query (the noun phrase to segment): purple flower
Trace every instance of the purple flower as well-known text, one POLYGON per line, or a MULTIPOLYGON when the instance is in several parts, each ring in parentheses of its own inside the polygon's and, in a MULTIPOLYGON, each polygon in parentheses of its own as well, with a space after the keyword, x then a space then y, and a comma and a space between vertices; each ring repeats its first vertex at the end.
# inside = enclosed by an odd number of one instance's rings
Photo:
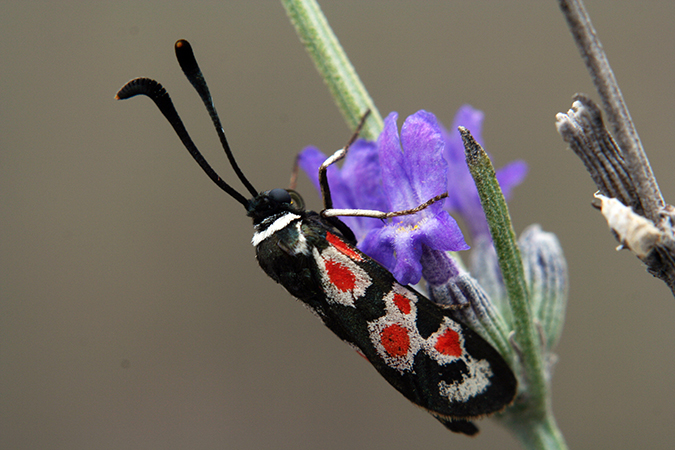
MULTIPOLYGON (((385 210, 387 206, 383 192, 379 162, 376 143, 358 139, 350 148, 341 170, 335 164, 329 167, 327 175, 332 197, 334 208, 345 209, 356 209, 385 210)), ((307 147, 298 155, 298 163, 300 167, 308 176, 316 188, 320 192, 318 173, 320 165, 326 160, 327 156, 315 147, 307 147)), ((340 218, 353 230, 358 242, 362 241, 371 229, 382 227, 384 223, 378 219, 363 217, 346 216, 340 218)))
MULTIPOLYGON (((329 168, 328 177, 335 208, 352 208, 397 211, 415 208, 430 199, 445 192, 447 184, 447 166, 442 153, 444 146, 441 129, 433 115, 425 111, 420 111, 406 119, 399 138, 396 113, 390 114, 385 121, 385 126, 376 143, 358 141, 352 146, 341 170, 334 167, 329 168)), ((359 242, 359 248, 388 268, 402 284, 418 283, 423 272, 420 260, 424 246, 431 250, 446 251, 456 251, 468 249, 461 232, 453 218, 443 209, 440 200, 417 214, 398 217, 387 223, 369 218, 347 217, 342 218, 354 232, 359 242)), ((318 168, 326 157, 315 148, 311 147, 302 151, 299 157, 299 164, 318 188, 318 168)))
MULTIPOLYGON (((475 238, 482 235, 489 235, 489 230, 476 188, 466 163, 463 143, 457 128, 463 126, 471 131, 474 138, 482 145, 482 125, 484 114, 468 105, 464 105, 457 111, 450 131, 443 129, 443 136, 445 143, 444 155, 448 165, 448 188, 449 196, 444 207, 451 213, 460 214, 470 228, 470 234, 475 238)), ((495 172, 505 198, 509 199, 512 189, 523 181, 527 172, 527 164, 523 161, 513 161, 495 172)))
MULTIPOLYGON (((398 114, 393 112, 385 119, 384 128, 377 141, 383 187, 389 212, 411 209, 446 191, 447 183, 447 165, 442 153, 444 146, 441 130, 434 115, 425 111, 419 111, 406 119, 399 135, 396 122, 398 114)), ((458 226, 448 212, 442 209, 442 201, 438 201, 416 214, 397 217, 384 226, 370 231, 360 246, 363 251, 386 266, 402 284, 418 283, 422 274, 422 265, 420 261, 424 247, 439 251, 456 251, 469 249, 458 226)))
MULTIPOLYGON (((456 128, 461 124, 469 129, 480 143, 483 114, 467 105, 458 110, 451 132, 446 131, 431 113, 420 111, 407 118, 399 134, 397 126, 397 113, 392 113, 385 119, 384 128, 376 142, 358 141, 352 145, 341 169, 331 166, 328 170, 328 178, 335 208, 397 211, 415 208, 430 199, 447 191, 450 196, 444 201, 438 201, 417 214, 397 217, 387 222, 376 219, 359 217, 343 217, 344 222, 355 232, 361 250, 381 263, 403 284, 418 283, 422 275, 422 262, 431 260, 422 256, 469 249, 461 232, 449 212, 462 214, 474 237, 487 234, 488 229, 476 189, 465 161, 463 144, 456 128)), ((298 163, 319 190, 318 168, 327 157, 314 147, 308 147, 300 153, 298 163)), ((506 197, 524 177, 527 169, 523 162, 513 162, 496 173, 506 197)), ((444 269, 437 277, 443 278, 446 274, 444 269)))

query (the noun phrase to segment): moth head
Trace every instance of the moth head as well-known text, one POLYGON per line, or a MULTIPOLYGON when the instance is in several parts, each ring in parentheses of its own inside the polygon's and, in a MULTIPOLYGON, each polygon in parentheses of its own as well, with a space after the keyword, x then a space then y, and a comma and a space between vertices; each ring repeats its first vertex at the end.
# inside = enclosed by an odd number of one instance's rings
POLYGON ((300 195, 295 191, 285 189, 278 188, 267 191, 261 193, 249 201, 247 215, 253 218, 254 224, 256 224, 268 217, 276 215, 283 212, 292 212, 297 213, 304 210, 304 201, 300 195))

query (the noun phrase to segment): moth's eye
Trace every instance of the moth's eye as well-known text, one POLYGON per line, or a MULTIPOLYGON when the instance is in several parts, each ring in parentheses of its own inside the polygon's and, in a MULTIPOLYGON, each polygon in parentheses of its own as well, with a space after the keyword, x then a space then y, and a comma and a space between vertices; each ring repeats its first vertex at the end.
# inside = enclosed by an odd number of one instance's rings
POLYGON ((287 190, 279 188, 270 190, 267 194, 270 199, 279 203, 285 203, 289 204, 292 202, 292 198, 290 194, 287 190))
POLYGON ((296 210, 304 210, 305 208, 305 204, 303 199, 298 192, 297 192, 293 190, 289 190, 286 192, 288 192, 291 198, 291 206, 296 210))

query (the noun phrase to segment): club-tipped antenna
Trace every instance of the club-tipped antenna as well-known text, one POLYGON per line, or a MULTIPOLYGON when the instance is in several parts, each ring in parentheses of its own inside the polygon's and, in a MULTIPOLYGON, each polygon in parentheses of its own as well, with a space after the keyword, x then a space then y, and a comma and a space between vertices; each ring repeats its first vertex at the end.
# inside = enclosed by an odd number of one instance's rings
POLYGON ((212 181, 247 209, 249 205, 249 201, 241 194, 222 180, 222 179, 208 163, 198 149, 192 140, 175 108, 171 99, 164 87, 155 80, 147 78, 137 78, 130 81, 120 89, 115 98, 118 99, 127 99, 139 95, 145 95, 153 101, 171 125, 182 142, 191 155, 212 181))
POLYGON ((204 104, 211 118, 223 148, 231 165, 237 176, 252 196, 256 196, 258 192, 247 179, 239 167, 234 157, 227 140, 220 120, 206 82, 204 77, 199 67, 190 44, 187 40, 182 39, 175 42, 175 51, 177 59, 185 75, 198 93, 204 104))

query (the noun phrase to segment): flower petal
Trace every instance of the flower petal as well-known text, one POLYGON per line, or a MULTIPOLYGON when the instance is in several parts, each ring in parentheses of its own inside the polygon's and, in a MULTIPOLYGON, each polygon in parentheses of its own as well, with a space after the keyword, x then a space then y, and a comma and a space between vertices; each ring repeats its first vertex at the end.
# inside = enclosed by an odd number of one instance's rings
MULTIPOLYGON (((317 148, 313 146, 309 146, 305 148, 298 154, 297 159, 298 166, 303 170, 317 190, 320 193, 320 187, 318 173, 320 165, 326 160, 326 155, 317 148)), ((328 172, 332 172, 330 168, 328 172)))
MULTIPOLYGON (((404 150, 404 156, 405 168, 414 191, 415 197, 411 199, 413 203, 408 207, 414 207, 446 191, 447 183, 447 163, 443 156, 444 143, 441 131, 435 116, 427 111, 421 110, 407 118, 401 129, 401 143, 404 150)), ((441 203, 437 202, 428 209, 432 211, 441 208, 441 203)))
POLYGON ((447 251, 458 251, 467 250, 470 248, 464 239, 462 232, 457 223, 450 215, 447 211, 442 210, 431 220, 426 220, 420 223, 420 228, 425 237, 423 244, 434 250, 447 251))
POLYGON ((512 190, 524 180, 528 171, 528 166, 523 160, 518 160, 510 163, 495 172, 505 198, 509 201, 512 190))
MULTIPOLYGON (((378 139, 379 158, 382 169, 382 182, 388 199, 390 210, 395 211, 415 208, 433 197, 442 194, 446 188, 446 163, 442 156, 443 142, 441 130, 434 115, 425 111, 419 111, 406 119, 402 127, 400 139, 396 123, 397 113, 391 113, 385 120, 384 130, 378 139)), ((442 207, 438 201, 429 211, 434 211, 442 207)))
MULTIPOLYGON (((452 129, 443 132, 446 144, 444 154, 448 162, 448 187, 449 195, 445 203, 445 209, 452 213, 460 214, 471 230, 471 235, 476 239, 480 236, 490 234, 475 185, 467 166, 465 159, 463 143, 457 127, 461 125, 469 129, 477 142, 482 145, 482 129, 484 114, 479 110, 475 109, 469 105, 464 105, 458 111, 453 122, 452 129)), ((521 161, 515 161, 497 171, 497 177, 505 197, 508 199, 513 188, 522 182, 527 172, 527 165, 521 161)))
MULTIPOLYGON (((336 165, 331 165, 328 169, 328 179, 334 207, 348 209, 370 209, 382 211, 386 210, 386 200, 382 192, 380 171, 376 147, 374 143, 358 139, 350 148, 341 171, 336 165)), ((321 165, 326 159, 326 155, 315 147, 307 147, 298 154, 298 165, 307 175, 316 188, 320 192, 318 172, 321 165)), ((382 220, 366 217, 348 217, 340 218, 354 233, 358 241, 362 240, 371 229, 383 227, 382 220)))
MULTIPOLYGON (((451 130, 442 130, 445 142, 444 155, 448 163, 448 189, 449 195, 444 207, 449 211, 471 216, 472 209, 478 205, 480 214, 482 213, 476 188, 466 163, 464 145, 457 128, 463 126, 470 130, 475 139, 482 144, 482 123, 484 115, 481 111, 473 108, 469 105, 463 105, 456 113, 451 130)), ((465 216, 468 223, 470 218, 465 216)))
POLYGON ((360 246, 362 251, 375 259, 392 272, 396 279, 403 284, 415 284, 419 282, 422 276, 422 267, 420 260, 425 246, 432 250, 445 251, 456 251, 465 250, 469 248, 464 239, 462 233, 454 219, 445 211, 440 211, 437 215, 424 218, 412 224, 401 222, 388 224, 380 229, 371 231, 366 237, 360 246))
POLYGON ((377 143, 380 164, 382 169, 382 180, 385 193, 391 210, 403 210, 411 208, 411 199, 413 192, 409 182, 405 168, 403 152, 401 146, 397 124, 398 113, 392 112, 385 118, 383 130, 378 138, 377 143))
POLYGON ((383 211, 387 209, 387 204, 382 185, 382 178, 377 147, 375 142, 370 142, 363 140, 357 140, 350 148, 342 168, 342 177, 344 182, 351 192, 354 204, 349 207, 353 208, 357 208, 383 211))

